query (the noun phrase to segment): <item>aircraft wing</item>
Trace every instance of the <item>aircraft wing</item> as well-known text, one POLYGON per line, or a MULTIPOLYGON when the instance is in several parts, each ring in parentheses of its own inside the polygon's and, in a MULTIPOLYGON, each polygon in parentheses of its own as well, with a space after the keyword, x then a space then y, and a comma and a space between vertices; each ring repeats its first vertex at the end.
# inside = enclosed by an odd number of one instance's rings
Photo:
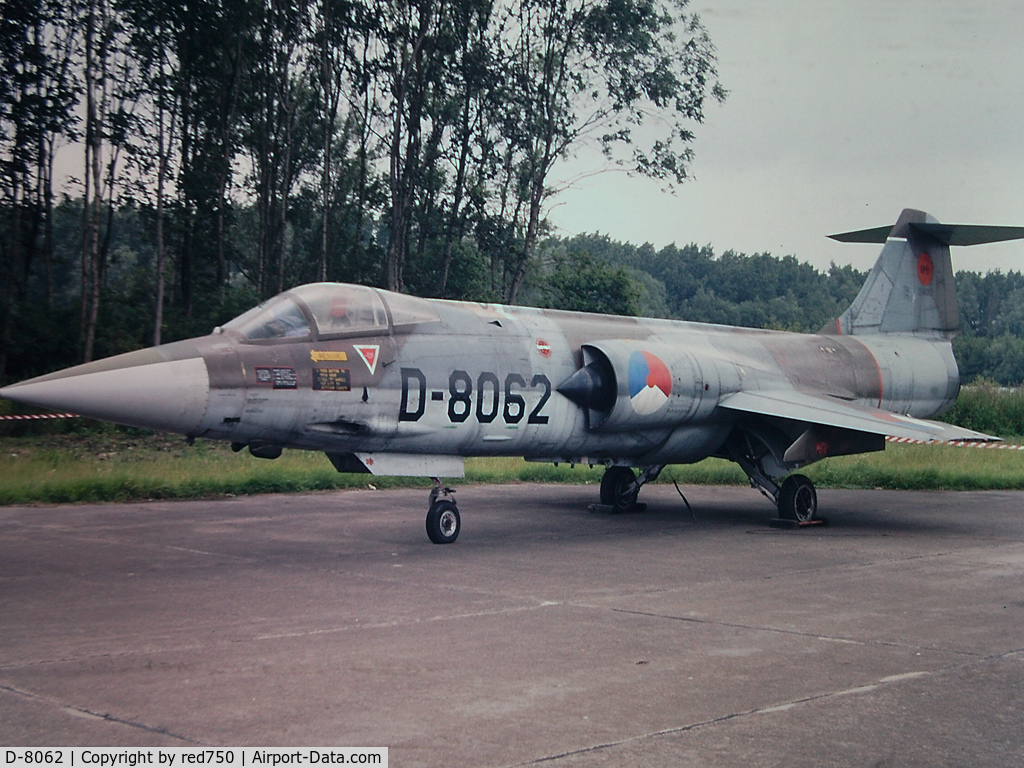
POLYGON ((948 424, 905 416, 844 401, 792 391, 780 392, 738 392, 723 397, 719 403, 720 407, 739 412, 750 413, 892 437, 916 440, 942 442, 962 440, 969 441, 998 441, 1000 438, 948 424))

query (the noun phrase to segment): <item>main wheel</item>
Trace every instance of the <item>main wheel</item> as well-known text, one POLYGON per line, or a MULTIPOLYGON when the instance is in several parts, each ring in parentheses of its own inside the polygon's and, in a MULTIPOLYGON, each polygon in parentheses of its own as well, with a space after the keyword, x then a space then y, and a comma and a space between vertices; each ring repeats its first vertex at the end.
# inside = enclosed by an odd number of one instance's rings
POLYGON ((632 469, 622 466, 610 466, 605 472, 602 479, 600 491, 600 500, 603 505, 612 507, 621 512, 627 511, 635 505, 638 490, 634 487, 636 478, 632 469))
POLYGON ((778 498, 778 510, 781 518, 804 523, 809 522, 815 519, 817 507, 816 492, 812 481, 804 475, 794 474, 785 479, 781 487, 778 498))
POLYGON ((461 520, 459 512, 455 504, 450 501, 443 500, 434 502, 431 506, 426 517, 426 531, 429 539, 436 544, 447 544, 455 542, 459 534, 461 526, 461 520))

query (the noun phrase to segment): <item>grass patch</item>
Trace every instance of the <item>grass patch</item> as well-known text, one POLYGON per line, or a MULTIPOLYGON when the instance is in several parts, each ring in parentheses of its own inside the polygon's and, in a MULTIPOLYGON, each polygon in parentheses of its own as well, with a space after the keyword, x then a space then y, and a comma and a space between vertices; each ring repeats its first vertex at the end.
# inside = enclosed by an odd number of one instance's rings
MULTIPOLYGON (((256 459, 247 453, 234 454, 225 444, 198 442, 191 447, 174 438, 91 434, 86 436, 50 435, 43 438, 8 438, 0 441, 0 504, 85 502, 207 497, 277 492, 298 492, 367 485, 365 477, 338 474, 323 455, 287 452, 275 462, 256 459)), ((379 478, 378 488, 391 479, 379 478)))
POLYGON ((869 488, 933 490, 1024 490, 1024 451, 993 448, 958 447, 942 445, 898 445, 891 445, 882 453, 828 459, 806 468, 805 473, 821 487, 844 488, 869 488))
MULTIPOLYGON (((275 461, 256 459, 246 452, 234 453, 226 444, 203 442, 188 447, 180 438, 110 431, 64 434, 0 439, 0 504, 61 503, 201 498, 268 493, 285 493, 350 488, 429 487, 430 480, 419 478, 397 478, 337 473, 323 454, 291 450, 275 461)), ((1024 451, 927 446, 890 445, 884 453, 827 459, 803 471, 821 488, 939 489, 944 490, 1024 489, 1024 451)), ((468 459, 466 483, 504 483, 525 482, 599 484, 604 469, 532 463, 516 458, 468 459)), ((708 459, 697 464, 669 466, 658 481, 662 483, 747 485, 748 480, 737 466, 724 460, 708 459)))

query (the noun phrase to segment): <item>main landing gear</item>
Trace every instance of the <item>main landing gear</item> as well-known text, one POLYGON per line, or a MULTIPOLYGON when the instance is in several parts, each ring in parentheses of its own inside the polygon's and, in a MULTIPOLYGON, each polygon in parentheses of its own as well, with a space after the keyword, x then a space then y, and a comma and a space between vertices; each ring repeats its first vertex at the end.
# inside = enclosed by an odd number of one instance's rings
MULTIPOLYGON (((789 527, 819 524, 825 521, 817 515, 817 498, 814 483, 802 474, 790 474, 779 484, 763 471, 766 463, 763 456, 751 462, 748 454, 741 463, 751 480, 751 485, 759 490, 776 504, 780 516, 773 522, 789 527)), ((651 467, 645 470, 637 477, 632 469, 624 466, 613 465, 606 470, 601 482, 600 495, 600 505, 591 505, 591 511, 613 513, 632 511, 642 511, 647 506, 636 501, 639 491, 644 484, 657 478, 664 466, 651 467)))
POLYGON ((779 516, 771 522, 779 527, 793 527, 820 524, 826 522, 817 515, 817 497, 813 481, 801 474, 791 474, 798 464, 785 462, 784 456, 787 446, 793 442, 780 432, 769 427, 763 426, 756 429, 738 429, 731 437, 726 446, 726 456, 739 464, 750 480, 751 486, 759 490, 777 506, 779 516))
POLYGON ((637 510, 642 511, 647 506, 636 502, 639 492, 643 485, 657 478, 665 465, 659 465, 644 469, 638 477, 630 467, 614 465, 607 468, 601 482, 600 493, 600 505, 592 505, 592 511, 618 513, 637 510))
POLYGON ((461 529, 461 517, 454 497, 455 489, 443 487, 438 478, 433 478, 435 484, 429 495, 429 507, 425 522, 427 535, 431 542, 438 544, 449 544, 455 542, 461 529))

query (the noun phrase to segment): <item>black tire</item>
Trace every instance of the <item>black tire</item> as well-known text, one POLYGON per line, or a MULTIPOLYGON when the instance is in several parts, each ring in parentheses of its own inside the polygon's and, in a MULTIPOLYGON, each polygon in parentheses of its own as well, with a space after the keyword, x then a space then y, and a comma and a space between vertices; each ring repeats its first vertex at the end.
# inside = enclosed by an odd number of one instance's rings
POLYGON ((637 496, 637 489, 629 489, 634 485, 636 477, 632 469, 624 466, 610 466, 605 472, 602 479, 600 491, 600 498, 602 505, 613 507, 618 511, 623 512, 632 509, 635 504, 637 496))
POLYGON ((426 530, 429 540, 436 544, 449 544, 455 542, 461 529, 461 518, 457 507, 453 502, 442 500, 432 504, 426 518, 426 530))
POLYGON ((781 487, 778 498, 778 509, 780 518, 803 523, 811 522, 816 518, 817 508, 817 501, 815 488, 813 482, 804 475, 794 474, 785 479, 781 487))

